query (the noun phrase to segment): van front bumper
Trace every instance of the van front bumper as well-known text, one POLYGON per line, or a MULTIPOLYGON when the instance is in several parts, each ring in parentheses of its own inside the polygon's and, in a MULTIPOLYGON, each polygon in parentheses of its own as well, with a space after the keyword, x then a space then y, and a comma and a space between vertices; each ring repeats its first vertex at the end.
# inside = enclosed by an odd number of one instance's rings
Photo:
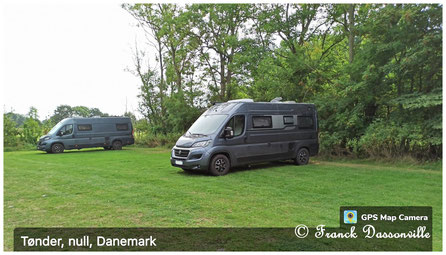
POLYGON ((193 170, 207 170, 209 162, 208 157, 209 159, 207 151, 203 148, 181 148, 175 147, 172 149, 170 161, 172 166, 179 167, 184 169, 193 170), (183 157, 175 156, 175 149, 188 150, 189 152, 187 157, 183 157))
POLYGON ((46 151, 50 150, 49 149, 49 144, 45 143, 47 142, 43 142, 38 144, 37 145, 37 150, 46 151))

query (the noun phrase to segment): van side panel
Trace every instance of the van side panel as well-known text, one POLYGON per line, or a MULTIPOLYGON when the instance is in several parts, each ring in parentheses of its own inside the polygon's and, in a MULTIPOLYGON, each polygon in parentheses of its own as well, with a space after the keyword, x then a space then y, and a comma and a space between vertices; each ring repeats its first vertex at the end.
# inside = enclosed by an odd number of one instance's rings
POLYGON ((114 141, 120 141, 123 146, 134 144, 134 139, 132 133, 132 126, 130 118, 123 118, 114 117, 110 118, 72 118, 74 126, 73 135, 72 139, 60 139, 66 149, 77 149, 97 147, 107 147, 112 145, 114 141), (127 130, 117 130, 117 124, 127 124, 128 126, 127 130), (86 130, 80 127, 84 127, 90 125, 92 130, 86 130))
POLYGON ((222 144, 221 150, 228 151, 232 156, 231 160, 234 165, 241 165, 259 162, 296 158, 298 149, 305 148, 309 150, 311 156, 317 155, 318 151, 317 114, 313 105, 301 104, 282 104, 256 103, 252 104, 246 103, 233 115, 241 114, 240 110, 246 112, 246 130, 243 137, 236 137, 229 139, 220 138, 216 144, 222 144), (255 128, 253 124, 253 116, 271 116, 272 127, 268 128, 255 128), (309 129, 305 129, 299 128, 298 116, 311 116, 314 122, 313 128, 309 129), (284 116, 288 116, 287 121, 293 120, 292 124, 285 124, 284 116), (242 143, 234 141, 244 140, 242 143))
POLYGON ((219 154, 224 154, 229 157, 231 166, 245 165, 259 162, 290 159, 296 159, 298 151, 302 148, 308 148, 310 156, 316 155, 319 149, 318 140, 318 124, 316 108, 313 104, 294 103, 246 102, 227 102, 217 104, 208 109, 203 115, 222 114, 227 115, 226 123, 222 124, 216 132, 202 136, 195 137, 185 134, 178 140, 171 153, 171 165, 185 169, 207 169, 214 155, 219 154), (243 133, 229 138, 222 137, 226 126, 237 128, 230 119, 237 115, 245 115, 245 123, 243 133), (211 146, 200 148, 190 148, 194 141, 203 141, 209 138, 211 146), (183 156, 179 155, 178 151, 187 151, 189 155, 183 156), (253 117, 264 117, 257 118, 254 125, 253 117))

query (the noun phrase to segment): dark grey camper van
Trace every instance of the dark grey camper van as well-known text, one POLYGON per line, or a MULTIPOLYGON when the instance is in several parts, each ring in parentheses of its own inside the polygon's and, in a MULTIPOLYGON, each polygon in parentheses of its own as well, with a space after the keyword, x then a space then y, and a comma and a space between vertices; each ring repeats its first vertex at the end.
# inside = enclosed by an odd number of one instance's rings
POLYGON ((215 175, 223 175, 229 172, 230 167, 266 161, 293 159, 296 164, 301 165, 307 164, 310 156, 316 155, 319 149, 318 138, 318 123, 316 107, 312 104, 297 103, 290 101, 282 102, 278 99, 271 102, 255 102, 250 99, 241 99, 216 104, 202 114, 184 135, 178 140, 171 153, 171 165, 187 170, 204 169, 215 175))
POLYGON ((133 128, 130 118, 124 117, 105 117, 103 118, 67 118, 61 121, 50 130, 48 134, 41 137, 37 145, 37 149, 51 153, 60 153, 67 149, 76 149, 96 147, 102 147, 107 150, 113 149, 118 150, 122 149, 122 146, 134 144, 133 128))

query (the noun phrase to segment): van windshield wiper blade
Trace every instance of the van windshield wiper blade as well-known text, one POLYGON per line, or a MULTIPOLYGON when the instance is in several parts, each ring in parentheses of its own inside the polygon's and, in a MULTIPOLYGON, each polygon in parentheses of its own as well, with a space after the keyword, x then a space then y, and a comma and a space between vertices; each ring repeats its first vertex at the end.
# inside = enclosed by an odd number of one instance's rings
POLYGON ((207 136, 205 134, 195 133, 191 133, 189 130, 188 132, 187 130, 186 135, 197 136, 207 136))
POLYGON ((191 133, 191 135, 203 136, 207 136, 205 134, 195 133, 191 133))

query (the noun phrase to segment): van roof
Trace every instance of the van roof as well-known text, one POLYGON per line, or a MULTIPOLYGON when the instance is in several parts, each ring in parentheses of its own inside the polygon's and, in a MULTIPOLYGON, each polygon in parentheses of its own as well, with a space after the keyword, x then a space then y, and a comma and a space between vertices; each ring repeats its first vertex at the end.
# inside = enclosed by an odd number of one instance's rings
POLYGON ((265 102, 259 101, 261 102, 256 102, 252 99, 242 99, 230 100, 226 102, 217 102, 213 105, 222 105, 232 103, 254 104, 288 104, 307 105, 313 105, 315 104, 307 103, 298 103, 294 101, 281 101, 281 98, 275 98, 269 102, 265 102))
POLYGON ((130 117, 116 116, 111 116, 109 117, 72 117, 67 119, 130 119, 130 117))
POLYGON ((216 103, 206 111, 206 114, 228 114, 236 111, 239 112, 258 112, 262 111, 287 112, 297 112, 311 111, 315 110, 314 104, 306 103, 297 103, 293 101, 285 101, 283 102, 276 99, 271 102, 255 102, 251 99, 242 99, 238 100, 231 100, 227 102, 221 103, 216 103))
POLYGON ((81 117, 77 117, 67 118, 63 120, 65 121, 69 120, 78 121, 82 123, 86 123, 89 122, 94 123, 115 122, 121 121, 122 122, 129 122, 132 120, 128 117, 122 117, 116 116, 118 117, 93 117, 89 118, 81 117))

